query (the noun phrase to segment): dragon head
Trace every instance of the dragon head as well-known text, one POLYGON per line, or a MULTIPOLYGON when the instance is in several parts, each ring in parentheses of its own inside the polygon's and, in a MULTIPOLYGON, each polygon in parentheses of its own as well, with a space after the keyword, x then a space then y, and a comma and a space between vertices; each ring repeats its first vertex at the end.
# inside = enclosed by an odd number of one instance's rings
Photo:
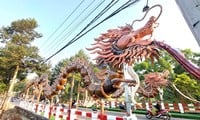
MULTIPOLYGON (((150 58, 152 62, 156 59, 158 59, 159 55, 158 48, 154 42, 151 38, 152 35, 155 27, 158 24, 156 22, 160 15, 160 13, 158 17, 151 16, 144 26, 136 30, 134 30, 132 26, 136 21, 142 21, 151 8, 150 8, 142 19, 133 21, 132 25, 128 24, 124 26, 114 29, 110 29, 105 33, 101 34, 98 38, 95 39, 95 43, 91 45, 94 47, 89 48, 85 48, 88 50, 93 52, 90 54, 98 54, 98 55, 95 59, 98 64, 105 64, 105 63, 112 66, 114 68, 118 68, 116 69, 122 68, 122 63, 132 64, 136 61, 138 61, 142 60, 146 58, 150 58)), ((156 5, 158 6, 153 6, 152 8, 159 6, 161 9, 161 5, 156 5)))
POLYGON ((159 54, 157 46, 153 43, 153 40, 149 39, 142 39, 147 35, 143 35, 143 33, 148 31, 147 28, 142 28, 138 30, 134 31, 130 25, 125 25, 127 26, 120 27, 117 29, 111 29, 107 31, 108 32, 101 35, 101 36, 95 39, 96 42, 94 43, 92 48, 87 48, 87 50, 92 51, 91 55, 97 53, 98 55, 95 59, 98 64, 105 64, 105 63, 110 65, 114 68, 121 68, 123 63, 133 64, 136 61, 142 60, 144 58, 149 58, 153 61, 159 57, 159 54))

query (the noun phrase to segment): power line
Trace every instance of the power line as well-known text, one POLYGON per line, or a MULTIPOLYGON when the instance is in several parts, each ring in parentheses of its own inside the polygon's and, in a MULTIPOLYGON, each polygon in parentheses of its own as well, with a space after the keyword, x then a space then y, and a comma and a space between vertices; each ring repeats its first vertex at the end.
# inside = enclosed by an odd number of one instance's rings
POLYGON ((84 33, 82 35, 78 36, 84 29, 78 34, 69 42, 64 46, 48 58, 43 62, 45 62, 52 58, 53 57, 60 52, 65 48, 79 39, 93 29, 108 19, 112 17, 126 8, 130 6, 139 1, 140 0, 136 0, 134 1, 130 0, 124 4, 111 14, 103 20, 94 26, 84 33))
MULTIPOLYGON (((120 7, 107 17, 97 24, 85 32, 86 33, 81 34, 88 26, 89 24, 90 26, 90 22, 87 26, 86 24, 86 27, 82 29, 82 31, 77 34, 73 39, 60 49, 45 60, 44 63, 46 62, 60 52, 68 46, 75 42, 76 41, 89 32, 93 29, 107 20, 123 10, 128 7, 134 4, 140 0, 133 0, 135 1, 130 0, 124 4, 120 7)), ((97 18, 99 17, 96 16, 92 21, 97 18)), ((113 2, 112 0, 111 2, 113 2)), ((107 9, 106 7, 105 9, 107 9)))
MULTIPOLYGON (((71 30, 73 30, 81 25, 79 24, 82 23, 84 21, 96 10, 103 4, 104 1, 105 3, 105 0, 104 0, 102 1, 96 6, 94 6, 96 7, 92 9, 87 16, 85 16, 82 20, 81 19, 79 23, 74 26, 74 29, 71 30)), ((62 38, 65 39, 66 39, 67 34, 62 38)))
POLYGON ((84 33, 77 38, 76 39, 72 39, 69 44, 69 45, 73 43, 83 36, 90 31, 99 25, 107 20, 112 17, 126 8, 132 5, 138 1, 140 0, 136 0, 131 2, 131 0, 130 0, 124 4, 111 14, 100 22, 94 26, 84 33))
MULTIPOLYGON (((119 1, 120 0, 114 1, 116 0, 112 0, 100 13, 97 13, 99 14, 94 17, 96 18, 94 18, 90 21, 91 22, 87 24, 81 31, 81 32, 78 33, 73 39, 74 39, 85 30, 93 23, 97 20, 99 19, 97 18, 99 18, 107 11, 119 1)), ((104 0, 98 4, 88 15, 89 16, 84 17, 86 18, 81 21, 81 22, 85 21, 87 17, 89 17, 99 6, 100 8, 101 3, 102 5, 105 0, 104 0)), ((67 33, 69 34, 65 34, 62 38, 63 39, 65 39, 70 36, 68 35, 73 32, 72 30, 67 33)), ((80 24, 77 25, 77 26, 78 27, 80 24)))
MULTIPOLYGON (((119 1, 120 0, 118 0, 115 2, 114 3, 115 0, 113 0, 110 2, 109 3, 106 7, 102 8, 104 9, 102 10, 89 22, 81 31, 81 32, 78 33, 71 41, 72 41, 74 39, 86 29, 100 17, 114 5, 119 1)), ((50 56, 49 59, 47 57, 48 60, 44 61, 46 62, 47 61, 51 58, 50 56)), ((57 54, 53 55, 52 58, 54 56, 57 54)), ((70 41, 68 42, 69 44, 70 42, 70 41)), ((58 51, 59 51, 59 50, 58 49, 58 51)))
POLYGON ((55 34, 65 23, 74 13, 74 11, 75 13, 77 9, 78 11, 78 8, 82 5, 85 0, 82 0, 75 8, 64 20, 56 29, 47 39, 46 41, 50 40, 53 36, 54 34, 55 36, 55 34))
MULTIPOLYGON (((54 48, 55 48, 61 44, 63 39, 64 38, 66 37, 65 36, 67 36, 68 35, 69 37, 69 34, 73 32, 71 29, 70 32, 69 32, 65 35, 64 35, 64 37, 61 37, 60 36, 68 29, 69 29, 69 28, 75 21, 79 19, 81 15, 83 15, 84 12, 86 12, 86 10, 96 1, 94 0, 93 1, 89 3, 89 5, 85 7, 82 11, 80 11, 79 15, 78 15, 72 20, 70 24, 69 24, 55 37, 54 41, 58 41, 54 44, 53 43, 53 49, 52 47, 48 47, 50 48, 46 51, 53 50, 54 50, 54 48), (58 40, 59 36, 61 38, 59 39, 58 40)), ((79 25, 81 25, 80 23, 79 25)))

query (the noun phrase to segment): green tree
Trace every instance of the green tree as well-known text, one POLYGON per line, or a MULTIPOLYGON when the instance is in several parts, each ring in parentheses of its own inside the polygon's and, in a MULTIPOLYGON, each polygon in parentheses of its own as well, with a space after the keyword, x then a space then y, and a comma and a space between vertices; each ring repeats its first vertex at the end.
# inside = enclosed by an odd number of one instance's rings
POLYGON ((0 83, 0 94, 6 93, 5 92, 7 87, 5 83, 1 82, 0 83))
MULTIPOLYGON (((60 73, 62 73, 65 68, 66 67, 68 63, 72 62, 74 59, 78 58, 82 58, 89 62, 89 58, 84 51, 84 50, 81 49, 78 53, 73 56, 72 56, 69 58, 64 59, 62 60, 56 65, 55 66, 52 70, 51 80, 52 82, 58 77, 60 73)), ((71 88, 70 83, 71 85, 72 78, 72 74, 70 74, 68 79, 68 83, 65 85, 65 89, 63 92, 62 90, 61 101, 65 101, 69 99, 71 88)), ((82 85, 81 82, 81 77, 79 73, 73 73, 74 77, 74 82, 73 95, 73 99, 75 99, 77 95, 78 91, 78 86, 81 85, 82 85)))
POLYGON ((42 37, 40 36, 42 35, 35 31, 38 25, 35 19, 21 19, 23 20, 19 20, 12 22, 10 26, 6 27, 2 27, 0 30, 1 41, 5 46, 1 48, 0 61, 2 64, 0 65, 1 71, 1 76, 3 80, 7 83, 13 78, 15 72, 17 72, 17 76, 21 78, 25 77, 27 72, 34 71, 39 71, 46 69, 46 71, 49 67, 45 64, 41 65, 40 63, 44 59, 39 56, 37 47, 31 45, 31 42, 37 38, 42 37))
POLYGON ((55 66, 52 70, 51 73, 51 77, 50 78, 51 84, 55 81, 53 80, 57 80, 55 79, 59 76, 60 72, 61 74, 62 72, 67 65, 70 61, 70 60, 66 58, 67 59, 64 59, 58 62, 57 66, 56 64, 55 66))
POLYGON ((164 70, 168 70, 171 74, 172 72, 172 65, 174 61, 173 60, 169 55, 169 54, 164 51, 160 51, 160 55, 159 60, 155 60, 153 64, 150 59, 146 59, 145 61, 139 62, 134 65, 134 69, 139 75, 141 80, 145 79, 143 77, 143 75, 151 72, 163 72, 164 70))
MULTIPOLYGON (((171 82, 176 84, 177 88, 181 88, 180 89, 184 94, 188 95, 189 91, 193 89, 197 92, 191 92, 189 96, 196 99, 199 99, 198 94, 199 93, 198 89, 195 89, 194 85, 196 85, 196 87, 200 87, 198 85, 199 82, 192 77, 188 72, 183 69, 182 65, 176 61, 175 60, 175 59, 166 52, 162 51, 160 54, 159 60, 154 62, 154 64, 152 64, 150 60, 146 60, 142 62, 135 64, 134 68, 135 70, 139 75, 141 80, 143 80, 143 74, 145 74, 151 72, 163 72, 161 71, 166 70, 170 71, 170 74, 168 78, 170 81, 171 82), (182 88, 184 87, 187 90, 187 92, 182 88)), ((187 100, 180 95, 170 84, 169 86, 164 89, 164 100, 170 102, 180 102, 181 99, 185 99, 183 100, 187 102, 189 101, 187 100)), ((195 53, 193 52, 189 49, 184 49, 186 50, 181 50, 182 54, 185 55, 185 58, 190 61, 197 65, 199 65, 200 57, 200 53, 195 53)))
MULTIPOLYGON (((200 82, 195 79, 197 78, 195 78, 184 69, 180 63, 176 62, 175 63, 173 69, 174 73, 173 76, 174 74, 172 81, 173 79, 173 82, 182 93, 189 97, 193 99, 199 100, 199 95, 200 91, 199 90, 200 86, 198 85, 199 83, 200 82)), ((200 59, 200 53, 191 52, 193 51, 190 49, 183 49, 185 50, 181 50, 181 51, 183 55, 187 60, 191 62, 197 67, 200 65, 199 63, 200 59)), ((193 102, 186 99, 175 91, 177 93, 175 93, 177 97, 176 97, 177 99, 182 100, 186 102, 193 102)))
MULTIPOLYGON (((38 48, 33 46, 32 47, 31 42, 37 38, 41 37, 41 34, 40 34, 34 30, 38 27, 38 25, 35 19, 23 19, 12 22, 10 26, 0 28, 0 40, 3 44, 3 47, 1 47, 0 59, 1 65, 0 63, 1 73, 1 77, 5 83, 10 83, 10 86, 7 93, 11 94, 12 92, 13 87, 17 77, 19 77, 23 78, 26 74, 27 72, 32 70, 36 70, 41 71, 37 68, 41 68, 39 63, 41 63, 42 59, 38 54, 38 48)), ((6 108, 3 104, 4 108, 2 109, 6 109, 6 108)), ((46 66, 48 65, 44 65, 42 66, 46 66)), ((10 99, 6 100, 9 101, 9 100, 10 99)))
MULTIPOLYGON (((181 74, 177 75, 176 80, 175 78, 174 84, 177 85, 178 89, 185 95, 193 99, 198 100, 200 101, 200 89, 199 91, 200 86, 199 82, 197 80, 190 78, 191 77, 184 73, 181 74)), ((186 99, 182 96, 179 96, 179 100, 183 100, 180 102, 192 102, 186 99)))
POLYGON ((74 59, 78 58, 82 58, 88 61, 89 61, 89 58, 84 51, 85 50, 80 49, 82 50, 77 51, 79 52, 73 56, 72 56, 69 58, 64 59, 58 62, 57 66, 56 64, 55 66, 52 70, 51 78, 51 82, 52 82, 58 77, 61 72, 62 74, 63 69, 64 70, 68 63, 72 62, 74 59))
POLYGON ((14 87, 14 91, 16 92, 20 92, 24 90, 27 82, 24 80, 17 82, 14 87))
POLYGON ((193 51, 194 58, 191 60, 198 66, 200 66, 200 53, 194 52, 193 51))
MULTIPOLYGON (((200 53, 191 52, 193 51, 190 49, 183 49, 185 50, 181 50, 181 51, 183 55, 187 60, 192 62, 194 65, 199 66, 200 66, 200 53)), ((175 62, 174 67, 173 69, 175 74, 180 74, 185 72, 188 73, 182 66, 182 65, 177 62, 175 62)), ((188 74, 190 77, 194 77, 192 75, 188 74)))
POLYGON ((85 53, 83 49, 82 49, 78 51, 79 52, 74 55, 75 56, 70 57, 70 59, 71 61, 75 59, 76 58, 81 58, 85 60, 89 61, 89 56, 85 53))

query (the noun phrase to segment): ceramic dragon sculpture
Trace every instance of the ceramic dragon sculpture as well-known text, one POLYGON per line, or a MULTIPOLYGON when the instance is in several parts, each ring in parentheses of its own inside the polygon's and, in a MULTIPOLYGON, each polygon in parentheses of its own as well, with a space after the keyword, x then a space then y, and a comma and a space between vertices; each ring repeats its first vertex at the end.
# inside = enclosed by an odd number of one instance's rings
MULTIPOLYGON (((184 58, 181 54, 174 49, 168 45, 162 42, 156 40, 152 40, 151 37, 154 30, 158 25, 157 21, 162 11, 162 7, 159 5, 155 5, 148 10, 142 19, 133 21, 132 25, 127 25, 114 29, 110 29, 105 33, 101 34, 95 41, 91 48, 86 48, 94 54, 98 54, 95 59, 97 64, 103 68, 99 73, 95 73, 91 67, 88 63, 81 59, 74 60, 72 63, 70 63, 60 75, 59 77, 51 86, 45 83, 45 87, 43 91, 47 98, 51 99, 54 95, 58 94, 60 90, 63 90, 68 78, 69 74, 75 72, 80 72, 85 87, 93 97, 98 98, 114 98, 118 97, 123 94, 124 90, 122 84, 123 83, 127 83, 131 86, 136 86, 138 83, 134 80, 134 76, 132 79, 125 79, 123 70, 124 64, 128 65, 130 69, 134 63, 146 59, 150 59, 153 63, 155 60, 159 60, 159 50, 166 50, 173 57, 190 73, 200 81, 200 68, 195 66, 184 58), (160 12, 157 17, 151 16, 144 26, 138 29, 134 30, 133 28, 133 24, 138 21, 142 21, 150 10, 156 7, 160 8, 160 12), (108 69, 104 66, 109 66, 109 69, 108 69)), ((146 75, 145 79, 146 83, 146 87, 138 87, 137 92, 145 96, 152 97, 158 94, 157 87, 161 86, 165 86, 167 83, 166 76, 165 74, 161 75, 157 73, 146 75)))
POLYGON ((47 81, 48 83, 48 76, 46 74, 42 74, 44 75, 41 75, 41 77, 36 77, 32 79, 27 82, 25 88, 21 93, 21 96, 24 92, 25 94, 24 99, 30 99, 27 97, 31 94, 29 93, 30 91, 30 89, 32 89, 31 92, 32 91, 31 95, 32 93, 31 101, 34 101, 35 98, 37 98, 37 101, 40 101, 41 95, 43 92, 44 86, 45 88, 47 81))
POLYGON ((168 85, 169 83, 168 78, 167 80, 169 72, 169 71, 166 70, 162 72, 157 72, 149 73, 144 75, 144 83, 145 83, 144 85, 140 85, 140 86, 137 91, 137 93, 138 93, 143 96, 148 98, 152 98, 158 95, 159 91, 158 87, 160 87, 160 88, 168 85))

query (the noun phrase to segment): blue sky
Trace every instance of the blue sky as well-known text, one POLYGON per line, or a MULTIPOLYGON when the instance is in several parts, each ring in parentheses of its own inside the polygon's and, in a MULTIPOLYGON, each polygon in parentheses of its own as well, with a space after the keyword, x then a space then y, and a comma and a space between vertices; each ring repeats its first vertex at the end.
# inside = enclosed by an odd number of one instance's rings
MULTIPOLYGON (((111 0, 105 0, 105 2, 86 19, 86 17, 91 11, 96 6, 102 1, 100 0, 85 0, 77 10, 69 18, 57 32, 51 37, 50 36, 58 27, 65 20, 81 1, 82 0, 17 0, 1 0, 0 14, 1 18, 0 23, 0 27, 10 25, 11 22, 19 19, 28 18, 35 18, 39 25, 37 31, 43 34, 42 38, 35 40, 33 44, 37 46, 40 50, 40 54, 44 57, 47 58, 65 45, 91 21, 111 0), (87 9, 86 8, 90 4, 92 5, 87 9), (77 18, 78 14, 80 16, 77 18), (85 11, 82 10, 86 9, 85 11)), ((189 48, 196 52, 200 52, 200 48, 194 38, 191 32, 185 22, 174 0, 149 0, 149 6, 156 4, 161 4, 163 7, 163 13, 160 18, 158 22, 160 23, 159 27, 155 30, 154 37, 155 39, 163 41, 167 43, 173 47, 182 49, 189 48)), ((50 60, 51 63, 55 65, 58 61, 76 54, 80 49, 83 49, 89 54, 85 49, 85 48, 90 46, 94 41, 93 40, 101 34, 109 29, 116 28, 123 25, 127 24, 131 24, 133 20, 141 18, 145 14, 141 11, 146 3, 146 0, 140 0, 139 2, 116 15, 110 19, 106 21, 88 33, 80 39, 69 46, 52 58, 50 60)), ((128 0, 120 0, 116 5, 96 22, 91 26, 95 25, 111 13, 117 8, 121 5, 128 0)), ((149 13, 152 15, 157 15, 156 9, 149 13)), ((140 27, 139 23, 136 27, 140 27)))

